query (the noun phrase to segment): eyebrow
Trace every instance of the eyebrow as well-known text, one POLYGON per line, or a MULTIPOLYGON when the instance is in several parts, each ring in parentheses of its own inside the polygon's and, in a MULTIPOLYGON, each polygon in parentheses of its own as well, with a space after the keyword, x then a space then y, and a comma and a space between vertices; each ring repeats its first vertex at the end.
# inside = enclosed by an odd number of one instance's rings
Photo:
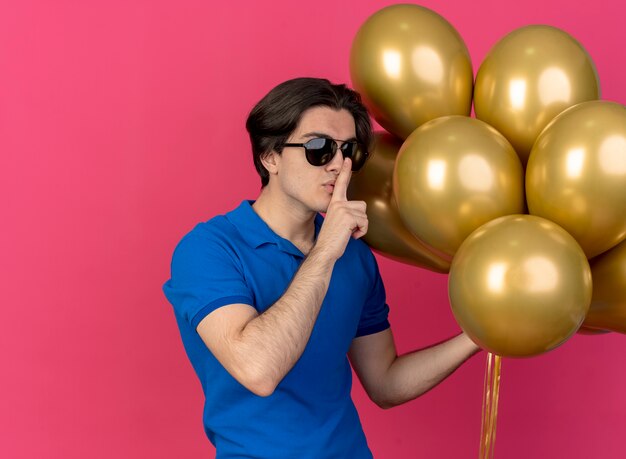
POLYGON ((314 138, 318 137, 330 139, 337 140, 344 142, 354 142, 358 139, 354 136, 344 140, 340 139, 333 139, 333 137, 327 134, 320 132, 310 132, 305 134, 301 137, 306 138, 314 138))

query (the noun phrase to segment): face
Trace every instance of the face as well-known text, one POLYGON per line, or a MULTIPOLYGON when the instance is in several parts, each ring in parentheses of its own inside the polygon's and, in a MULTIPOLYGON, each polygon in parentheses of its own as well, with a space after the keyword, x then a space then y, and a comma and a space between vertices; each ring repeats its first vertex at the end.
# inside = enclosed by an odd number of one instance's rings
MULTIPOLYGON (((270 174, 270 186, 275 186, 280 196, 288 201, 289 205, 297 207, 306 212, 325 212, 330 202, 335 182, 343 163, 343 157, 339 149, 332 160, 324 166, 313 166, 307 162, 304 147, 285 147, 281 154, 272 154, 273 165, 270 174)), ((355 124, 353 116, 346 110, 336 110, 326 107, 314 107, 304 112, 297 128, 288 139, 286 143, 304 143, 315 137, 329 137, 338 141, 340 147, 344 141, 352 141, 356 139, 355 124)))

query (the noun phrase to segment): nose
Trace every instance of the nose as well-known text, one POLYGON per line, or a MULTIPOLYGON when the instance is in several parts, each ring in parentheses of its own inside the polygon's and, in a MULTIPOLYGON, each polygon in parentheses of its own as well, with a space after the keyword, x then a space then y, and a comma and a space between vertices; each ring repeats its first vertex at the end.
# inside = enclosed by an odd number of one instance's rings
POLYGON ((343 165, 344 157, 342 152, 340 148, 337 148, 332 160, 326 165, 326 170, 329 171, 335 172, 337 174, 340 172, 343 165))

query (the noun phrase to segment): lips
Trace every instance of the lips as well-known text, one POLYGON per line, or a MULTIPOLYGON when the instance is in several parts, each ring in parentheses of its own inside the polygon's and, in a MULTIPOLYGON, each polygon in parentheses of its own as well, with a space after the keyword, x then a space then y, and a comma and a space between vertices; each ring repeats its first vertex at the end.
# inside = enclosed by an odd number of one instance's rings
POLYGON ((331 180, 323 184, 323 186, 328 193, 332 194, 334 189, 335 184, 335 180, 331 180))

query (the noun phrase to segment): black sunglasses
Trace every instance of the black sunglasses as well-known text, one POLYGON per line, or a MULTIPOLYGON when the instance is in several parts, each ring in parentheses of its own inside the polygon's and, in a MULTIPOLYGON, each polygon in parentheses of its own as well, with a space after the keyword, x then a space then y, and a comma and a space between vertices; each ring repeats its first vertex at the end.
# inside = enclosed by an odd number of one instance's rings
POLYGON ((320 138, 314 138, 304 143, 286 143, 283 147, 304 147, 306 158, 309 163, 314 166, 322 166, 328 164, 334 157, 338 149, 340 149, 344 158, 350 158, 352 161, 352 171, 357 171, 362 168, 366 161, 369 153, 363 149, 356 141, 344 141, 340 147, 335 139, 318 137, 320 138))

